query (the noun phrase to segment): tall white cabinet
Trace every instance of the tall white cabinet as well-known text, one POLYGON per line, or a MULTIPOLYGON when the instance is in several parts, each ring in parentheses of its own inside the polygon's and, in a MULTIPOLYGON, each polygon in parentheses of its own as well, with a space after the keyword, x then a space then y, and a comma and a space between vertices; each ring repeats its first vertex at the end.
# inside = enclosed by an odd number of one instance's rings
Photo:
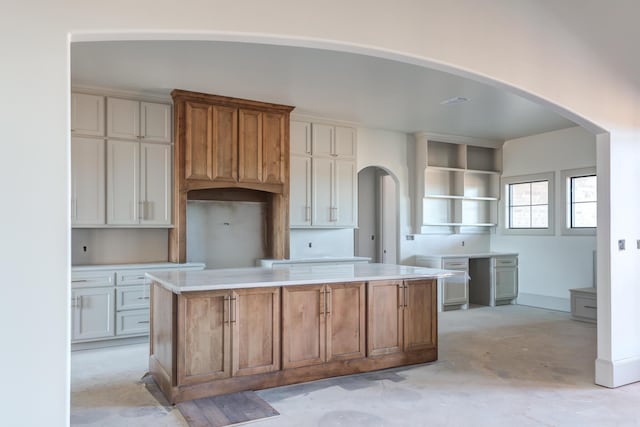
POLYGON ((325 123, 291 120, 291 174, 290 217, 291 227, 351 228, 356 226, 357 219, 356 201, 357 197, 356 142, 356 132, 354 128, 325 123))
POLYGON ((171 226, 171 184, 172 156, 171 133, 172 117, 170 104, 150 102, 88 94, 72 93, 72 194, 71 207, 72 223, 74 227, 167 227, 171 226))

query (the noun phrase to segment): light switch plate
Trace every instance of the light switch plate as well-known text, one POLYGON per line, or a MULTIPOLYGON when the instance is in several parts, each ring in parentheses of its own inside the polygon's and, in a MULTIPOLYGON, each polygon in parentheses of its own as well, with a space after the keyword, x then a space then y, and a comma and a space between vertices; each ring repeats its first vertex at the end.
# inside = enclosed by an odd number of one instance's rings
POLYGON ((620 239, 619 241, 618 239, 618 247, 620 251, 625 250, 625 241, 624 239, 620 239))

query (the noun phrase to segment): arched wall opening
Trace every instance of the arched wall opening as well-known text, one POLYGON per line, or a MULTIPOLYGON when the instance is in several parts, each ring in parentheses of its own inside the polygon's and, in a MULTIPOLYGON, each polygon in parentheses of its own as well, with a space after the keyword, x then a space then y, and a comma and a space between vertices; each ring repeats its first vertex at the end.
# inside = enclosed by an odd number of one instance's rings
MULTIPOLYGON (((71 34, 70 43, 81 42, 152 40, 186 40, 246 42, 310 48, 315 49, 330 49, 348 53, 367 55, 439 70, 494 86, 514 93, 542 105, 571 120, 598 136, 599 146, 609 144, 608 133, 598 125, 583 117, 576 112, 571 111, 537 95, 526 91, 526 88, 518 88, 501 81, 494 80, 489 76, 484 76, 447 64, 398 52, 359 45, 322 40, 269 36, 244 33, 201 33, 197 34, 177 33, 103 33, 80 32, 71 34)), ((599 223, 598 240, 604 246, 608 241, 608 217, 605 206, 599 207, 599 223)), ((602 251, 598 256, 599 283, 605 286, 608 282, 609 262, 609 255, 602 251)), ((604 318, 598 328, 598 343, 609 343, 610 326, 604 318)), ((608 190, 608 178, 599 181, 599 200, 601 193, 608 190)), ((400 223, 401 219, 397 218, 397 241, 402 233, 400 223)), ((610 309, 605 303, 611 303, 609 298, 603 296, 603 310, 610 309)), ((394 174, 390 172, 397 187, 400 181, 394 174)), ((609 170, 599 170, 599 175, 604 172, 606 174, 609 170)), ((396 204, 400 203, 399 197, 396 193, 396 204)), ((67 147, 71 135, 67 134, 67 147)), ((69 106, 69 94, 65 103, 69 106)), ((71 309, 67 305, 67 312, 71 309)))

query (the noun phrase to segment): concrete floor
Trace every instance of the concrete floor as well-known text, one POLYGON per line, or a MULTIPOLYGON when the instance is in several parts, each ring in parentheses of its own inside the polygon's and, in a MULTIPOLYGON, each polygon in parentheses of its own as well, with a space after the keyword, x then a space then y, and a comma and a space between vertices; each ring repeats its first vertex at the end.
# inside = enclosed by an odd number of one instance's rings
MULTIPOLYGON (((504 306, 495 308, 486 307, 441 313, 439 319, 439 361, 430 364, 325 380, 262 391, 258 394, 280 412, 280 416, 254 422, 255 426, 346 426, 350 427, 405 426, 640 426, 640 383, 611 390, 594 385, 594 362, 596 355, 596 325, 569 320, 569 314, 519 306, 504 306)), ((146 371, 147 345, 132 345, 72 353, 71 398, 71 424, 95 426, 187 426, 177 409, 161 404, 150 391, 154 388, 140 379, 146 371)))

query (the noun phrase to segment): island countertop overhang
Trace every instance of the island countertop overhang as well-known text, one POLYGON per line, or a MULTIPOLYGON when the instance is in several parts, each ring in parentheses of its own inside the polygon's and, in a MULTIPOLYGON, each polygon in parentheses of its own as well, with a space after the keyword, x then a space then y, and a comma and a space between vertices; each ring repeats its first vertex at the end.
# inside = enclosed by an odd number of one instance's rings
POLYGON ((389 264, 374 264, 365 264, 306 266, 275 266, 271 268, 251 267, 245 268, 216 269, 197 271, 177 271, 153 272, 145 273, 148 279, 161 285, 168 290, 177 294, 189 292, 223 290, 247 288, 319 284, 364 281, 389 280, 438 279, 452 276, 462 273, 457 271, 389 264))

